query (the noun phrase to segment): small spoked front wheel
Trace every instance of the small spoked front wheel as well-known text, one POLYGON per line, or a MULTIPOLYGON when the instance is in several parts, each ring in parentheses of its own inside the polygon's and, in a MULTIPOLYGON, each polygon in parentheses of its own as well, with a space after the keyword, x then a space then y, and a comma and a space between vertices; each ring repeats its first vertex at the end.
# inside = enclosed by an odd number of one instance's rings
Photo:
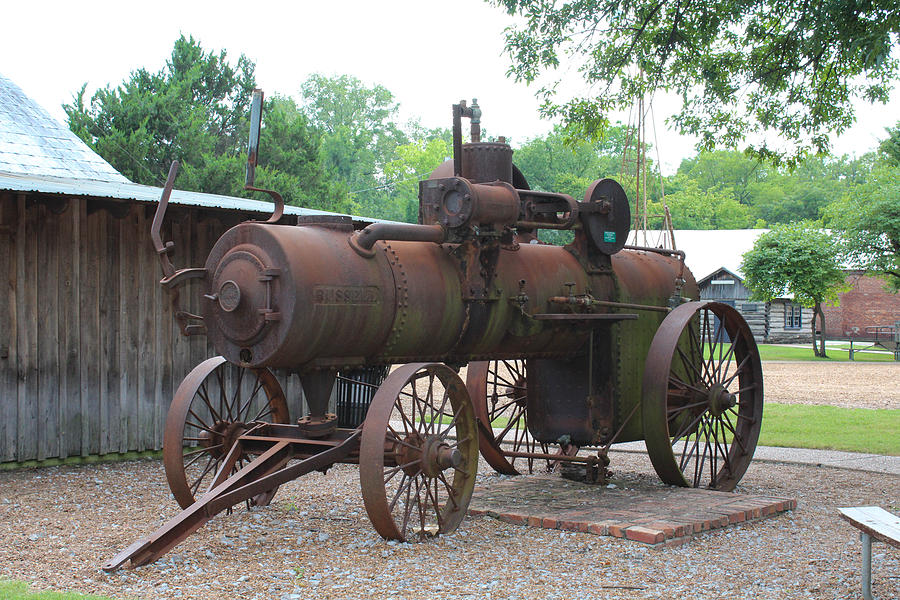
MULTIPOLYGON (((167 480, 174 497, 182 508, 186 508, 209 489, 239 437, 256 422, 289 423, 289 417, 287 404, 281 387, 272 373, 266 369, 247 369, 228 362, 220 356, 206 360, 193 369, 178 387, 168 413, 164 435, 163 458, 167 480)), ((243 451, 224 475, 229 475, 241 468, 251 457, 243 451)), ((274 489, 254 497, 251 503, 261 506, 268 504, 276 493, 274 489)))

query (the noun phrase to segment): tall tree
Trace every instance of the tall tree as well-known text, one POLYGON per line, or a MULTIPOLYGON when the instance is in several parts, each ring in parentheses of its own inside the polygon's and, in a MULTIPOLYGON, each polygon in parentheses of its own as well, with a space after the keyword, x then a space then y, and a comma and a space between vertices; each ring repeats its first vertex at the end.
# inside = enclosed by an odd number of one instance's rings
POLYGON ((666 195, 666 202, 670 210, 673 227, 677 229, 740 229, 748 227, 750 209, 736 200, 729 189, 710 187, 702 190, 693 180, 687 180, 676 186, 677 191, 666 195))
POLYGON ((385 173, 391 192, 390 203, 381 209, 381 217, 415 223, 418 218, 418 206, 419 181, 428 178, 431 172, 451 156, 452 152, 449 131, 439 130, 427 134, 411 142, 397 147, 394 154, 395 158, 385 165, 385 173))
POLYGON ((845 131, 855 119, 854 101, 886 102, 899 68, 893 53, 900 33, 900 4, 895 0, 852 1, 808 0, 717 0, 709 2, 642 0, 487 0, 522 18, 522 22, 507 31, 506 50, 512 61, 510 73, 517 79, 532 83, 568 59, 579 69, 590 93, 572 98, 557 97, 559 79, 541 87, 544 114, 562 117, 571 126, 590 136, 606 127, 608 112, 630 106, 638 96, 664 90, 680 94, 684 104, 672 120, 682 132, 700 136, 700 148, 733 147, 751 134, 772 130, 795 146, 786 152, 763 144, 751 144, 751 150, 764 157, 796 161, 809 151, 826 152, 831 134, 845 131))
POLYGON ((842 242, 842 246, 846 259, 854 266, 885 278, 890 288, 895 291, 900 291, 900 167, 883 164, 873 170, 867 182, 855 188, 848 194, 837 199, 826 209, 826 221, 842 242))
POLYGON ((170 163, 177 158, 189 164, 199 164, 203 153, 221 155, 236 147, 246 135, 249 98, 255 85, 254 64, 242 55, 232 67, 224 51, 217 54, 204 51, 194 39, 182 36, 177 40, 164 68, 155 74, 143 68, 133 71, 129 79, 116 88, 106 87, 98 90, 86 104, 86 86, 76 94, 72 104, 64 106, 71 129, 122 173, 137 183, 154 184, 164 180, 170 163))
POLYGON ((819 357, 826 357, 825 344, 825 319, 822 303, 837 303, 839 292, 846 290, 845 278, 838 256, 837 246, 828 234, 815 224, 807 222, 775 226, 772 230, 761 235, 756 241, 752 250, 744 254, 741 269, 745 276, 745 283, 752 293, 752 298, 766 302, 791 294, 798 303, 805 307, 814 309, 811 323, 814 354, 819 357))
POLYGON ((314 73, 301 86, 300 107, 313 125, 323 133, 323 139, 320 154, 330 174, 346 184, 354 194, 364 192, 374 195, 385 186, 384 166, 394 157, 395 148, 410 141, 397 123, 399 106, 392 93, 381 85, 368 86, 356 77, 345 75, 329 77, 314 73))
POLYGON ((742 152, 732 151, 699 152, 695 157, 684 159, 678 169, 678 173, 695 182, 701 190, 717 189, 730 190, 736 201, 742 204, 749 204, 753 185, 766 179, 770 169, 766 164, 742 152))
MULTIPOLYGON (((515 150, 513 161, 522 172, 533 189, 568 194, 580 201, 592 182, 598 178, 611 177, 616 179, 622 184, 630 198, 634 198, 636 186, 633 173, 624 176, 622 166, 634 168, 633 164, 622 165, 627 143, 635 144, 633 140, 629 140, 625 125, 618 123, 609 127, 598 141, 571 138, 563 126, 558 125, 548 134, 530 139, 515 150)), ((660 195, 659 175, 655 165, 648 157, 648 197, 656 201, 660 195)), ((651 151, 652 147, 648 147, 647 154, 651 151)), ((634 153, 634 147, 629 150, 634 153)))
MULTIPOLYGON (((86 86, 76 93, 72 103, 64 106, 70 129, 133 182, 159 186, 164 181, 170 164, 177 159, 183 163, 183 173, 178 182, 179 188, 212 193, 249 196, 242 188, 248 129, 249 103, 255 84, 253 63, 243 55, 232 66, 224 50, 218 53, 205 51, 192 37, 181 36, 175 43, 170 57, 159 73, 140 68, 118 87, 104 87, 86 101, 86 86)), ((319 162, 319 137, 291 101, 276 99, 267 103, 257 183, 279 190, 288 202, 329 210, 345 210, 347 196, 325 177, 319 162)))

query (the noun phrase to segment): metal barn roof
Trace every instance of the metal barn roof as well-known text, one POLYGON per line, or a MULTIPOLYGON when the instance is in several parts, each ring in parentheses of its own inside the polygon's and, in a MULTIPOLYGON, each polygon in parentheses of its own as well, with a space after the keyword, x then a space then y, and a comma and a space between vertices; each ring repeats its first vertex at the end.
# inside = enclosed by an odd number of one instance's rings
MULTIPOLYGON (((122 182, 101 181, 47 176, 29 176, 0 172, 0 190, 101 198, 154 203, 158 202, 162 192, 162 188, 137 184, 126 180, 122 182)), ((271 202, 173 189, 169 203, 173 204, 249 212, 272 213, 273 206, 271 202)), ((302 216, 315 215, 336 215, 336 213, 285 205, 285 214, 302 216)), ((356 220, 370 222, 377 220, 352 217, 356 220)))
POLYGON ((126 178, 92 150, 63 124, 58 122, 43 108, 24 94, 22 90, 11 81, 0 74, 0 171, 13 174, 67 177, 112 182, 129 182, 126 178))
MULTIPOLYGON (((146 202, 158 202, 163 188, 133 183, 117 171, 64 125, 57 121, 10 80, 0 74, 0 190, 146 202)), ((173 204, 249 212, 271 213, 273 207, 271 202, 174 189, 169 202, 173 204)), ((284 214, 302 216, 339 214, 287 205, 284 214)), ((352 217, 360 222, 370 222, 378 220, 352 217)))

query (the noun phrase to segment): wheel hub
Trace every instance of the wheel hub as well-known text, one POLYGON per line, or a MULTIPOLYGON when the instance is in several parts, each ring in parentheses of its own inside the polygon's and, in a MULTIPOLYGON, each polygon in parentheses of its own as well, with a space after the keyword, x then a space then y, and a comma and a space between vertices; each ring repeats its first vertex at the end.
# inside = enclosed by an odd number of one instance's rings
POLYGON ((450 447, 442 437, 435 435, 424 437, 416 431, 405 436, 401 443, 395 444, 394 452, 396 461, 407 475, 414 476, 420 473, 432 478, 437 477, 443 470, 461 465, 463 458, 462 454, 458 449, 450 447))
POLYGON ((398 465, 403 465, 402 469, 408 476, 413 477, 420 471, 420 464, 422 456, 422 447, 424 443, 424 439, 416 432, 412 432, 405 436, 402 441, 394 444, 394 454, 398 465))
POLYGON ((526 396, 523 392, 526 388, 526 382, 524 376, 518 376, 514 384, 514 387, 509 389, 507 395, 511 398, 515 399, 517 406, 522 407, 526 406, 526 396))
POLYGON ((709 410, 712 415, 718 417, 729 409, 734 407, 737 403, 735 395, 731 393, 721 384, 717 383, 711 387, 708 393, 708 398, 709 410))
POLYGON ((246 425, 242 422, 231 422, 217 421, 211 431, 202 430, 200 434, 201 439, 200 443, 203 447, 208 449, 209 454, 215 458, 219 458, 227 454, 237 441, 239 437, 245 433, 247 429, 246 425))

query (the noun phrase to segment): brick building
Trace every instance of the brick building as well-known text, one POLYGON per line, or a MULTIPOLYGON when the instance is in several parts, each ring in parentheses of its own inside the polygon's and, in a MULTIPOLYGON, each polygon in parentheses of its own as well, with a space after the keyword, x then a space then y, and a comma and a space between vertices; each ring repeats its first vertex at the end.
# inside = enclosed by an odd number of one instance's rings
POLYGON ((836 307, 825 307, 826 338, 872 339, 875 333, 874 328, 886 328, 900 322, 900 294, 887 292, 884 280, 857 272, 848 272, 847 281, 853 288, 840 295, 840 305, 836 307))

